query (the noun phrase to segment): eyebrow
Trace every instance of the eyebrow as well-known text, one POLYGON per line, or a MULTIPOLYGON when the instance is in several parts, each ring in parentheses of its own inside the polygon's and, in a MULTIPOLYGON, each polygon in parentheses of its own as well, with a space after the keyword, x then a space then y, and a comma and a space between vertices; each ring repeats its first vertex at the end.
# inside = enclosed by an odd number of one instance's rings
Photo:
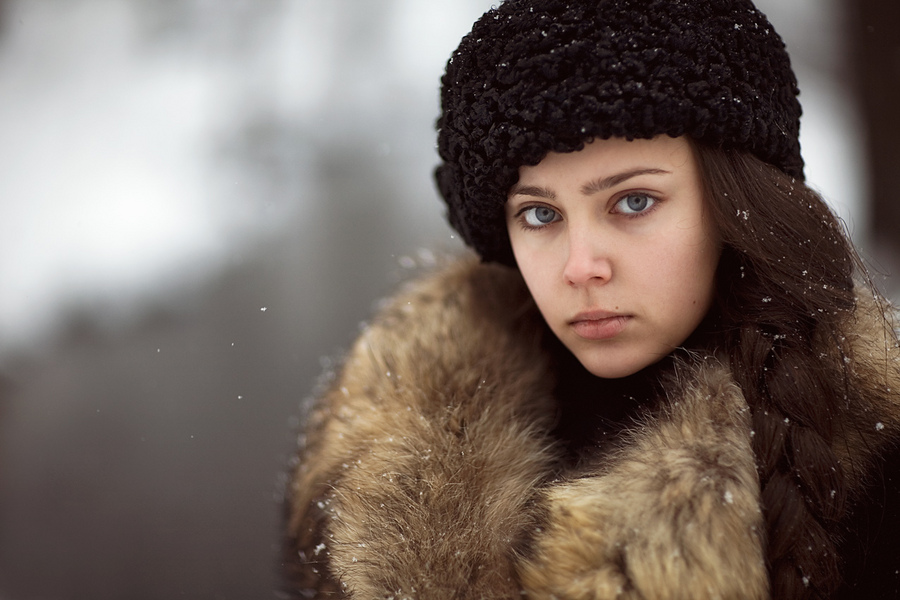
MULTIPOLYGON (((618 185, 632 178, 642 175, 655 175, 670 174, 670 171, 657 168, 640 168, 615 174, 592 181, 584 185, 581 190, 584 195, 591 195, 618 185)), ((553 191, 543 187, 537 186, 521 186, 517 183, 510 192, 509 197, 517 195, 522 195, 545 198, 552 200, 556 200, 556 195, 553 191)))

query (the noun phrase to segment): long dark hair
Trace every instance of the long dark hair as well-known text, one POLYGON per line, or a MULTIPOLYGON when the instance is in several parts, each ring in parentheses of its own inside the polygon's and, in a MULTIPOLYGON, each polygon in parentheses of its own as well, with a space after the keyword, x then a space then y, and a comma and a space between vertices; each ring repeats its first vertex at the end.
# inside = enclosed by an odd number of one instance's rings
POLYGON ((855 308, 854 278, 865 270, 841 223, 815 191, 751 155, 695 144, 708 206, 722 236, 723 252, 717 275, 718 328, 736 379, 752 411, 753 441, 762 491, 762 503, 767 526, 767 559, 774 598, 829 597, 840 585, 840 568, 836 545, 838 525, 845 512, 847 484, 832 444, 842 404, 852 400, 851 374, 845 363, 848 343, 840 336, 841 327, 855 308))

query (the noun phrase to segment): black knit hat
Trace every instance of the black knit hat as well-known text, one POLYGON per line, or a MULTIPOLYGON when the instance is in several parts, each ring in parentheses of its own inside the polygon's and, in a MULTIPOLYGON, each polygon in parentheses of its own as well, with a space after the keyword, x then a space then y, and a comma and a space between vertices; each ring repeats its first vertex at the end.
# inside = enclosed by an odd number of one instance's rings
POLYGON ((800 111, 797 86, 783 42, 764 15, 748 0, 507 0, 477 21, 451 58, 442 81, 442 113, 438 122, 438 147, 442 163, 436 170, 437 185, 449 208, 449 222, 484 260, 514 264, 505 224, 503 204, 520 166, 537 164, 549 151, 568 152, 581 149, 586 141, 599 137, 651 138, 660 134, 687 135, 699 142, 747 151, 796 178, 804 177, 798 139, 800 111))

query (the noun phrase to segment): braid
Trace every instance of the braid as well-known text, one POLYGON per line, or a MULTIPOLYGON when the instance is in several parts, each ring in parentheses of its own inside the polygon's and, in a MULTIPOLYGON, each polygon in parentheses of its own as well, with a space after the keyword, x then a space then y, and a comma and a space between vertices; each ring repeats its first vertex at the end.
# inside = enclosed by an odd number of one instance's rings
POLYGON ((812 401, 834 398, 832 393, 820 389, 819 380, 801 381, 809 371, 802 366, 803 354, 794 349, 777 346, 758 328, 744 327, 733 349, 731 360, 752 409, 753 445, 758 462, 769 543, 767 556, 772 579, 773 597, 780 598, 828 597, 839 579, 835 542, 831 533, 842 513, 845 489, 839 463, 831 449, 832 429, 828 401, 822 407, 804 406, 812 401), (754 364, 748 361, 768 347, 769 360, 754 364), (756 347, 745 353, 746 346, 756 347), (758 364, 764 365, 760 374, 758 364))
POLYGON ((843 340, 833 334, 836 351, 821 352, 812 342, 826 332, 836 332, 854 307, 853 276, 859 262, 838 221, 816 193, 754 157, 698 145, 697 151, 705 181, 708 203, 722 235, 723 254, 718 273, 717 305, 725 347, 736 379, 752 411, 753 443, 761 485, 761 499, 767 526, 767 559, 774 598, 828 598, 840 584, 837 529, 844 512, 847 489, 840 464, 832 449, 834 424, 846 395, 848 370, 843 360, 843 340))

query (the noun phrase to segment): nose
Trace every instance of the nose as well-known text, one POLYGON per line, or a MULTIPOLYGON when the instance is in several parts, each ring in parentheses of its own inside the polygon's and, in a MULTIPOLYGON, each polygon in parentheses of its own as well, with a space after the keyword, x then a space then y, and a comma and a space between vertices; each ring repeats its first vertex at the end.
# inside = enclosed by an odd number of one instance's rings
POLYGON ((568 256, 564 268, 563 276, 568 284, 577 287, 592 283, 604 283, 610 280, 612 273, 612 266, 610 253, 607 246, 596 232, 570 229, 568 239, 568 256))

